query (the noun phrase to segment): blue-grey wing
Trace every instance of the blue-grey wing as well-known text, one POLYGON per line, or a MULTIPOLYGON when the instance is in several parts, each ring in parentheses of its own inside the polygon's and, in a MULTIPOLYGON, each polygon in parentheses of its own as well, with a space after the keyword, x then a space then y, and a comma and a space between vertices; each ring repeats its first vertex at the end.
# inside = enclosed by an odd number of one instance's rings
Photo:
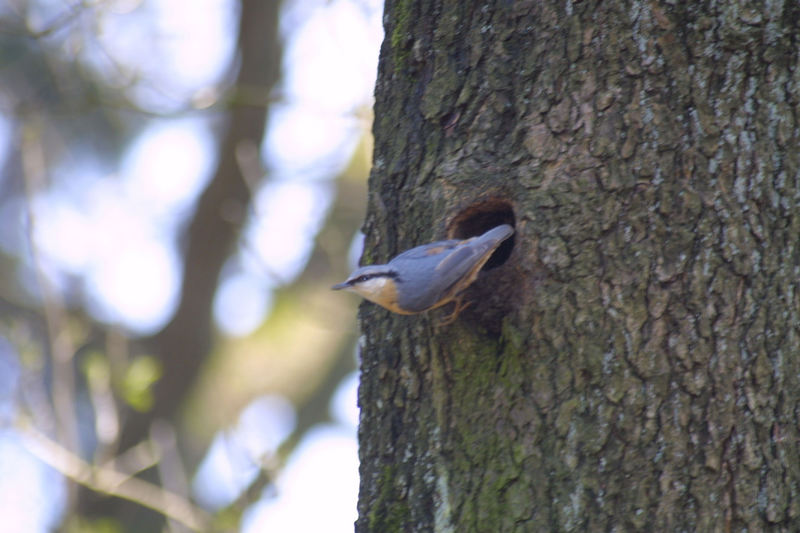
POLYGON ((468 274, 487 254, 491 250, 495 247, 493 243, 488 242, 478 243, 469 242, 455 249, 442 260, 436 268, 436 276, 443 293, 448 291, 454 284, 468 274))
POLYGON ((468 274, 481 261, 487 259, 491 252, 495 249, 515 231, 508 225, 501 225, 490 230, 480 236, 464 241, 442 260, 436 269, 440 273, 442 286, 447 290, 457 281, 468 274))
POLYGON ((455 284, 470 274, 481 261, 486 259, 490 252, 515 231, 511 226, 501 225, 479 236, 466 240, 447 240, 420 246, 400 254, 390 262, 397 272, 403 273, 399 282, 404 286, 398 297, 398 302, 402 308, 416 312, 432 307, 448 294, 455 284))
POLYGON ((469 273, 470 269, 482 258, 482 254, 471 246, 463 244, 432 255, 414 255, 401 258, 401 264, 397 268, 402 272, 407 273, 402 280, 403 289, 399 295, 398 302, 403 308, 413 311, 421 311, 434 306, 445 296, 451 287, 469 273))

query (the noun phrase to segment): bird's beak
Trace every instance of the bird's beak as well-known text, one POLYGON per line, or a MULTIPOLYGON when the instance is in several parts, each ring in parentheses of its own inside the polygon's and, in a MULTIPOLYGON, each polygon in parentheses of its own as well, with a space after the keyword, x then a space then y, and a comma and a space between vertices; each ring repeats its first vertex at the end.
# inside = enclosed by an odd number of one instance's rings
POLYGON ((342 282, 331 287, 332 290, 340 290, 348 288, 350 286, 348 282, 342 282))

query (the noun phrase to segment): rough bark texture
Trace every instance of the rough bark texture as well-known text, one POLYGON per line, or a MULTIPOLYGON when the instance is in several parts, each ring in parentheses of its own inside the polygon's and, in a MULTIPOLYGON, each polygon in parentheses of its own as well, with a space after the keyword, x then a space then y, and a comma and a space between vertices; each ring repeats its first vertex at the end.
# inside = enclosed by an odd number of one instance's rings
POLYGON ((800 531, 800 248, 800 132, 800 4, 793 2, 495 2, 389 0, 376 94, 375 159, 371 178, 365 263, 382 261, 411 246, 449 235, 467 235, 504 220, 516 223, 514 248, 505 264, 482 274, 471 292, 476 303, 449 327, 434 327, 444 312, 409 317, 392 315, 368 303, 362 307, 361 472, 358 531, 800 531))

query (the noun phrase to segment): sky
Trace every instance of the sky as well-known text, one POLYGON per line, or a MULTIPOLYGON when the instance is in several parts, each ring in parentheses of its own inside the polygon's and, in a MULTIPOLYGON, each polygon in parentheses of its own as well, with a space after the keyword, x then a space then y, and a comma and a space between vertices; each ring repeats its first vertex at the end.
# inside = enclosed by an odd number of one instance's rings
MULTIPOLYGON (((262 322, 271 307, 271 290, 299 275, 331 199, 329 179, 347 163, 366 126, 356 110, 371 106, 382 29, 380 0, 290 0, 285 3, 280 26, 286 44, 280 101, 271 108, 270 127, 260 153, 271 170, 270 183, 257 192, 253 205, 255 215, 244 233, 249 256, 240 259, 222 283, 213 307, 219 328, 231 335, 247 335, 262 322)), ((54 187, 35 198, 33 240, 46 265, 45 276, 56 288, 79 276, 84 282, 91 314, 142 335, 159 329, 177 304, 181 265, 171 240, 214 168, 211 123, 201 114, 151 121, 125 153, 113 176, 92 161, 72 161, 54 187)), ((100 45, 86 57, 97 69, 113 71, 114 62, 136 66, 143 78, 156 81, 137 88, 134 96, 142 106, 169 114, 186 101, 213 101, 211 88, 227 67, 235 47, 236 3, 231 0, 110 0, 86 18, 87 31, 95 32, 100 45)), ((356 400, 357 375, 344 379, 331 405, 333 423, 312 429, 297 448, 269 493, 246 513, 243 531, 353 531, 358 485, 356 430, 358 415, 356 400)), ((254 459, 274 450, 295 424, 292 406, 273 396, 259 398, 243 410, 235 424, 217 436, 194 481, 195 496, 211 508, 229 502, 254 474, 254 459)), ((31 456, 17 433, 0 430, 0 512, 4 513, 2 532, 46 532, 58 523, 65 488, 60 476, 31 456)), ((34 1, 29 24, 34 30, 47 25, 64 3, 52 0, 34 1)), ((13 381, 19 372, 12 346, 0 345, 0 376, 13 381)), ((6 150, 8 129, 0 118, 0 154, 6 150)), ((9 399, 0 395, 0 418, 10 409, 9 399)))

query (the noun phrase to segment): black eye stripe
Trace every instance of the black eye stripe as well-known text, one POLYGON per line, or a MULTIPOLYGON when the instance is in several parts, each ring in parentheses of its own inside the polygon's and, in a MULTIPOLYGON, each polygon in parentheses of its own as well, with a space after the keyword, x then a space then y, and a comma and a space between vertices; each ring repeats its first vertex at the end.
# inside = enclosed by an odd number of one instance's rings
POLYGON ((396 280, 400 279, 398 274, 394 271, 390 271, 386 272, 380 272, 376 273, 364 274, 352 279, 349 283, 351 284, 362 283, 375 278, 390 278, 396 280))

